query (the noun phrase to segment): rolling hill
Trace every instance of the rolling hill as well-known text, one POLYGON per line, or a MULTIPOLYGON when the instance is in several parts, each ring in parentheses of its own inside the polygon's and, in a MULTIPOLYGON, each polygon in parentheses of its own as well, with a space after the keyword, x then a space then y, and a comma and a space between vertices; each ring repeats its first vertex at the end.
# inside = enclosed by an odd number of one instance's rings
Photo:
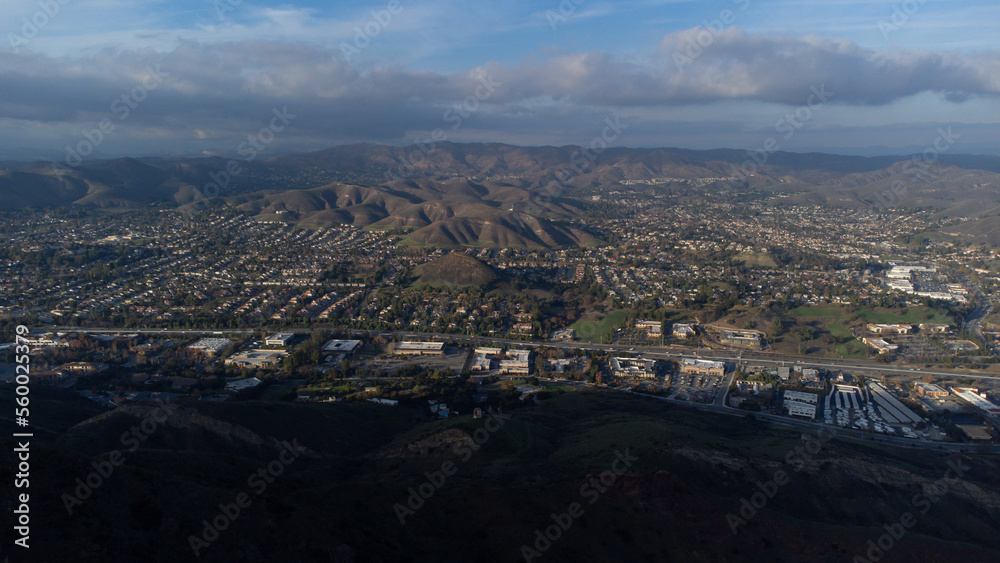
MULTIPOLYGON (((447 246, 482 245, 553 247, 597 243, 595 236, 567 224, 588 208, 578 197, 593 188, 627 189, 631 183, 667 184, 699 181, 698 185, 781 196, 781 203, 874 208, 932 209, 942 218, 987 218, 1000 215, 1000 157, 942 154, 930 165, 918 157, 870 157, 774 152, 750 176, 739 170, 749 160, 747 151, 613 148, 585 158, 579 147, 522 147, 493 143, 442 143, 425 153, 411 148, 364 144, 338 146, 316 152, 243 162, 220 158, 126 159, 85 163, 74 168, 41 162, 0 170, 0 209, 76 205, 98 208, 129 208, 157 202, 187 206, 214 181, 221 194, 208 200, 212 205, 231 205, 263 219, 277 220, 311 228, 337 224, 407 229, 410 243, 447 246), (240 168, 237 174, 224 173, 232 164, 240 168)), ((993 240, 982 233, 989 228, 973 225, 967 235, 961 228, 945 236, 967 236, 975 240, 993 240)))
POLYGON ((458 252, 453 252, 420 265, 416 268, 417 284, 485 287, 500 277, 491 267, 475 258, 458 252))

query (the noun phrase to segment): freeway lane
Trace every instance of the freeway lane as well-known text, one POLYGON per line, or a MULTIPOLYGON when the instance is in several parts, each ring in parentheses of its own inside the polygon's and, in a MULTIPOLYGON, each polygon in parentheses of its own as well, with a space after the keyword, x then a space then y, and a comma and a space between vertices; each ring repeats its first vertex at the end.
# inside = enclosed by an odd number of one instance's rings
MULTIPOLYGON (((344 329, 356 336, 373 336, 378 334, 408 338, 432 338, 469 343, 531 347, 544 346, 565 349, 579 349, 639 354, 655 359, 677 359, 683 357, 693 357, 731 362, 740 361, 776 366, 789 366, 797 363, 810 366, 868 374, 882 374, 919 376, 930 375, 945 378, 958 378, 988 380, 1000 380, 1000 375, 989 375, 959 370, 895 367, 870 361, 823 358, 812 358, 805 356, 782 355, 766 352, 728 351, 698 349, 675 346, 654 347, 564 342, 532 341, 468 335, 403 331, 375 331, 344 329)), ((219 336, 224 335, 248 335, 260 332, 264 329, 141 329, 58 327, 44 330, 99 334, 118 333, 137 333, 151 335, 219 336)), ((306 327, 281 328, 279 332, 292 332, 298 334, 307 334, 314 330, 306 327)))

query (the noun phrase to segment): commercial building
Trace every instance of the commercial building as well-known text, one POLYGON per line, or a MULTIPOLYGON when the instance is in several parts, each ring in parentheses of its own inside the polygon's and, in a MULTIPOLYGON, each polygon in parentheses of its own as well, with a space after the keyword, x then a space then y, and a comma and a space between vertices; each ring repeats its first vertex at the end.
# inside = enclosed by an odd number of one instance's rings
POLYGON ((395 349, 395 353, 405 355, 409 355, 426 356, 435 355, 439 356, 444 355, 444 343, 440 342, 426 342, 404 341, 396 345, 395 349))
POLYGON ((475 348, 471 369, 474 371, 489 371, 492 367, 492 360, 500 354, 500 348, 489 347, 475 348))
POLYGON ((910 334, 913 330, 913 326, 906 324, 887 324, 867 323, 867 331, 877 334, 910 334))
POLYGON ((672 333, 675 338, 688 338, 692 337, 696 335, 696 331, 693 324, 675 323, 673 327, 672 333))
POLYGON ((636 329, 645 329, 649 335, 658 336, 662 333, 662 321, 646 320, 637 320, 635 324, 636 329))
POLYGON ((294 333, 277 333, 270 336, 265 339, 265 344, 269 346, 276 346, 287 347, 294 337, 294 333))
POLYGON ((992 439, 992 436, 987 427, 975 425, 955 425, 960 430, 970 439, 974 441, 988 441, 992 439))
POLYGON ((814 368, 802 368, 801 373, 800 382, 805 385, 810 386, 821 386, 822 382, 822 379, 820 375, 820 371, 814 368))
POLYGON ((255 377, 250 377, 252 378, 240 379, 228 382, 225 386, 226 390, 236 392, 255 387, 261 384, 263 381, 255 377))
POLYGON ((777 374, 778 378, 782 381, 788 381, 790 377, 790 367, 777 367, 777 374))
POLYGON ((361 344, 361 340, 345 340, 333 339, 324 344, 323 349, 322 347, 323 352, 349 354, 355 352, 361 344))
POLYGON ((506 358, 500 359, 498 361, 500 372, 504 374, 527 374, 531 371, 529 365, 530 351, 517 349, 518 350, 508 350, 506 353, 506 358))
POLYGON ((868 337, 862 339, 864 343, 874 348, 879 354, 888 353, 897 350, 898 346, 891 343, 883 339, 873 338, 866 338, 868 337))
POLYGON ((784 391, 784 397, 785 401, 792 401, 816 405, 818 402, 818 395, 813 393, 809 393, 793 391, 784 391))
POLYGON ((715 376, 722 376, 725 372, 725 366, 724 362, 689 358, 682 359, 680 373, 715 376))
POLYGON ((926 383, 922 381, 915 382, 915 389, 918 395, 936 398, 948 397, 949 393, 948 391, 937 385, 932 383, 926 383))
POLYGON ((921 417, 904 405, 880 384, 873 382, 869 382, 868 387, 871 392, 872 397, 880 408, 883 418, 891 424, 901 423, 904 424, 914 424, 924 421, 921 417))
POLYGON ((789 416, 796 416, 810 419, 814 419, 816 415, 817 405, 815 404, 810 404, 786 400, 783 405, 787 408, 789 416))
POLYGON ((231 343, 231 340, 220 338, 201 338, 186 347, 190 350, 206 354, 206 355, 213 356, 231 343))
POLYGON ((610 359, 609 366, 614 377, 623 378, 656 379, 655 360, 651 360, 639 358, 624 358, 614 357, 610 359))
POLYGON ((756 349, 761 347, 761 334, 750 331, 723 331, 720 342, 725 345, 756 349))
POLYGON ((242 367, 256 367, 260 368, 276 366, 283 359, 286 354, 282 352, 273 350, 248 350, 232 355, 223 362, 227 365, 234 365, 242 367))
POLYGON ((969 388, 951 387, 951 391, 961 398, 972 404, 976 408, 989 414, 994 415, 1000 415, 1000 407, 994 404, 981 395, 978 389, 974 388, 969 388))

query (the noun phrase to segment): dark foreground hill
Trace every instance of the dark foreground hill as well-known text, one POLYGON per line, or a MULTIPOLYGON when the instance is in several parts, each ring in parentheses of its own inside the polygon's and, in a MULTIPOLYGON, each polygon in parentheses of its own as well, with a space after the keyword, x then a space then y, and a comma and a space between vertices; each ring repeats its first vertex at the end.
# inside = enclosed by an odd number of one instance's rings
MULTIPOLYGON (((258 561, 517 561, 848 562, 861 555, 909 511, 915 519, 878 559, 887 562, 996 561, 1000 551, 1000 498, 996 456, 935 454, 826 441, 810 445, 798 433, 726 416, 712 415, 611 392, 559 393, 538 405, 506 410, 510 418, 476 420, 468 415, 423 423, 413 409, 362 403, 305 404, 256 402, 181 405, 165 419, 149 406, 127 407, 73 426, 68 414, 48 423, 50 432, 32 445, 30 558, 10 548, 11 511, 4 510, 4 553, 10 560, 95 562, 258 561), (134 452, 122 434, 158 418, 134 452), (960 464, 963 476, 945 489, 940 484, 949 464, 960 464), (90 476, 113 460, 122 464, 104 476, 90 476), (65 495, 85 496, 78 504, 65 495)), ((58 412, 60 398, 39 398, 38 412, 58 412)), ((4 439, 3 471, 13 470, 12 444, 4 439)), ((3 488, 4 501, 11 501, 12 488, 3 488)))
POLYGON ((497 280, 499 276, 490 266, 470 256, 457 252, 453 252, 432 260, 417 267, 416 271, 418 284, 484 287, 497 280))

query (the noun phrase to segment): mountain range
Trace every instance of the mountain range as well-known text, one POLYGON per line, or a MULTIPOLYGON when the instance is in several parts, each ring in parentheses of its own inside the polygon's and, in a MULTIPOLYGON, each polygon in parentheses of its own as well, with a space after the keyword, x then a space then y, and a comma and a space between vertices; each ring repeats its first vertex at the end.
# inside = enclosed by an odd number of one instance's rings
POLYGON ((181 206, 196 204, 231 205, 261 218, 312 227, 341 224, 375 228, 399 228, 408 232, 410 243, 440 246, 481 245, 549 247, 596 244, 600 236, 572 224, 588 207, 583 191, 633 184, 690 184, 728 191, 781 195, 781 203, 853 207, 931 209, 941 218, 971 218, 968 228, 960 226, 957 232, 989 243, 1000 239, 1000 157, 951 154, 933 151, 907 157, 891 156, 867 157, 813 153, 755 152, 728 149, 710 150, 611 148, 596 152, 574 146, 523 147, 493 143, 460 144, 445 142, 430 147, 357 144, 248 162, 221 158, 126 158, 71 166, 41 161, 0 171, 0 210, 76 205, 102 209, 135 207, 158 203, 181 206))

